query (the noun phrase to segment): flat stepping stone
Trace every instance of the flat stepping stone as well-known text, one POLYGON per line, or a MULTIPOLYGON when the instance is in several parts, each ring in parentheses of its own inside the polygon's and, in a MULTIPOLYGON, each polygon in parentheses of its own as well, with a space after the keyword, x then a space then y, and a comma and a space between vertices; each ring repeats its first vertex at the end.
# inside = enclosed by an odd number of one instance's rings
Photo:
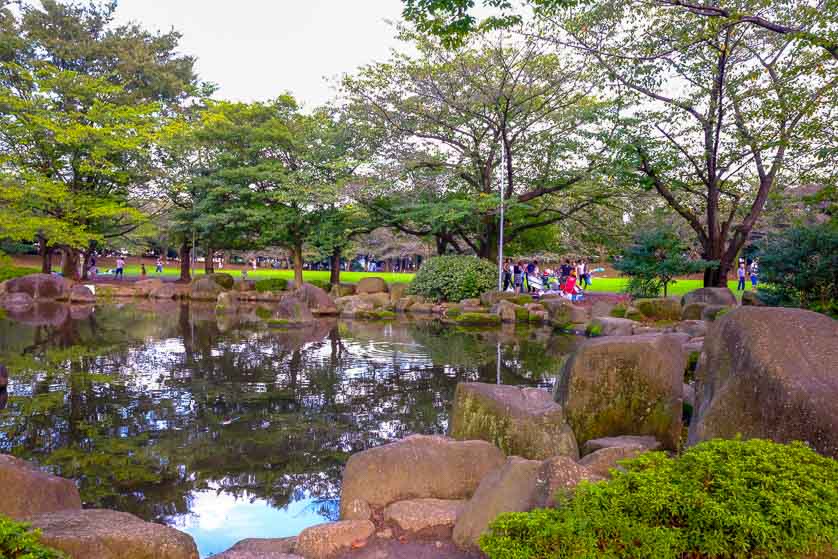
POLYGON ((402 530, 416 533, 424 530, 442 527, 453 527, 466 504, 466 500, 448 500, 428 498, 400 501, 387 506, 384 511, 385 520, 394 522, 402 530))

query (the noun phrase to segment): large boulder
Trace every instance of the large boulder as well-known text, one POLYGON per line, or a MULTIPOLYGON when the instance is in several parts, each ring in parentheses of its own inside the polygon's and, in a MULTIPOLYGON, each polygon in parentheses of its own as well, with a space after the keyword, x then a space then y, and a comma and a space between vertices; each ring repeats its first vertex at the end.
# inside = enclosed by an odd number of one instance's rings
POLYGON ((394 502, 384 509, 384 521, 392 522, 402 530, 413 533, 442 532, 448 534, 455 524, 466 504, 466 500, 418 499, 394 502))
POLYGON ((78 490, 72 481, 43 472, 27 462, 8 455, 0 455, 0 485, 3 489, 0 499, 0 514, 16 520, 22 520, 34 515, 68 509, 81 509, 81 502, 78 490))
POLYGON ((84 285, 79 284, 73 286, 70 291, 69 297, 70 303, 91 304, 96 302, 96 298, 95 295, 91 289, 84 285))
POLYGON ((474 495, 460 513, 453 531, 453 540, 459 546, 465 548, 476 548, 478 540, 487 529, 490 523, 500 514, 506 512, 519 512, 528 511, 538 506, 543 502, 545 490, 545 481, 541 476, 543 461, 528 460, 514 456, 508 458, 505 464, 484 477, 474 495))
POLYGON ((600 316, 594 318, 591 322, 592 327, 598 330, 598 335, 603 336, 632 336, 635 327, 640 325, 633 320, 613 317, 604 317, 600 316))
POLYGON ((696 303, 691 303, 683 307, 681 318, 683 320, 701 320, 704 308, 708 306, 708 303, 700 302, 694 302, 696 303))
POLYGON ((504 463, 504 455, 499 449, 484 441, 456 441, 445 437, 414 435, 402 440, 358 453, 350 457, 344 471, 341 498, 341 517, 345 519, 349 504, 356 500, 366 501, 373 509, 379 510, 393 502, 418 498, 463 499, 471 496, 486 473, 504 463))
POLYGON ((338 314, 338 310, 333 299, 329 295, 326 291, 318 287, 308 283, 303 283, 299 288, 294 291, 294 295, 300 300, 307 305, 314 315, 334 315, 338 314))
POLYGON ((271 322, 278 325, 282 325, 295 326, 309 323, 314 321, 314 317, 308 306, 294 295, 286 295, 273 307, 271 322))
POLYGON ((731 438, 739 434, 746 438, 764 438, 782 442, 802 440, 824 455, 838 458, 838 322, 824 315, 800 309, 757 307, 742 307, 720 317, 708 332, 696 374, 696 404, 688 440, 690 445, 712 438, 731 438))
POLYGON ((581 481, 597 482, 605 478, 593 472, 588 468, 566 456, 556 456, 543 462, 539 475, 539 479, 543 486, 539 496, 540 500, 536 506, 541 507, 555 507, 558 503, 557 498, 569 495, 581 481))
POLYGON ((491 313, 499 316, 502 322, 507 323, 514 323, 520 321, 527 321, 529 313, 524 307, 515 304, 508 300, 503 299, 495 303, 491 308, 491 313))
POLYGON ((730 306, 738 304, 736 298, 730 289, 726 287, 705 287, 686 293, 681 300, 681 305, 685 307, 693 303, 705 303, 711 305, 721 305, 730 306))
POLYGON ((375 306, 372 302, 356 295, 341 297, 335 300, 336 307, 342 316, 351 317, 374 310, 375 306))
POLYGON ((619 462, 625 460, 633 458, 647 450, 636 446, 614 446, 601 449, 587 455, 580 460, 579 464, 587 469, 590 473, 605 478, 610 477, 611 470, 615 469, 619 469, 619 462))
POLYGON ((224 291, 224 288, 209 276, 199 276, 191 282, 189 297, 194 300, 211 301, 216 301, 219 294, 224 291))
POLYGON ((381 277, 367 277, 361 279, 356 285, 356 294, 362 294, 385 293, 389 290, 387 284, 381 277))
POLYGON ((449 429, 451 437, 461 440, 484 440, 492 443, 509 455, 515 455, 531 459, 545 459, 559 454, 578 458, 578 450, 573 432, 567 424, 561 406, 554 401, 550 393, 544 389, 479 383, 459 383, 456 388, 449 429))
POLYGON ((674 327, 675 332, 687 334, 691 338, 705 337, 707 329, 707 323, 701 320, 685 320, 677 324, 674 327))
POLYGON ((36 300, 41 299, 64 299, 68 298, 72 283, 60 276, 55 275, 38 273, 11 279, 5 282, 6 293, 10 294, 19 293, 24 293, 36 300))
POLYGON ((234 288, 235 282, 233 276, 227 273, 213 273, 209 274, 205 274, 203 277, 211 280, 217 284, 222 288, 226 290, 230 290, 234 288))
POLYGON ((680 320, 682 309, 680 302, 676 299, 665 297, 667 298, 646 298, 638 299, 633 302, 633 306, 639 310, 645 317, 657 320, 680 320))
POLYGON ((147 522, 131 514, 109 510, 89 509, 85 510, 67 510, 43 514, 27 519, 33 527, 41 530, 41 543, 66 553, 71 559, 198 559, 198 552, 195 543, 190 536, 183 532, 160 524, 147 522))
POLYGON ((633 448, 645 451, 649 451, 658 450, 661 446, 659 442, 652 436, 645 436, 623 435, 624 436, 606 437, 588 440, 582 447, 582 454, 587 455, 602 449, 618 447, 623 448, 633 448))
POLYGON ((585 323, 588 319, 588 311, 581 307, 574 305, 568 300, 561 298, 543 298, 541 304, 547 311, 551 322, 556 325, 565 325, 585 323))
POLYGON ((136 291, 138 296, 147 296, 164 285, 164 282, 158 278, 152 278, 135 282, 133 286, 136 291))
POLYGON ((238 307, 239 301, 239 294, 234 291, 225 291, 218 295, 216 303, 216 311, 233 311, 238 307))
POLYGON ((170 283, 164 283, 151 291, 148 296, 153 299, 158 299, 167 300, 176 298, 179 296, 179 292, 178 288, 174 285, 170 283))
POLYGON ((348 283, 341 283, 337 284, 332 284, 330 294, 336 299, 342 297, 354 295, 356 294, 356 285, 348 283))
POLYGON ((518 296, 515 293, 495 291, 488 291, 480 295, 480 305, 488 307, 492 307, 502 300, 507 300, 514 299, 518 296))
POLYGON ((395 305, 398 300, 406 296, 409 287, 409 283, 394 283, 389 286, 390 305, 395 305))
POLYGON ((760 298, 757 292, 753 291, 745 291, 742 295, 742 306, 767 306, 765 302, 760 298))
POLYGON ((734 307, 723 305, 716 305, 708 304, 703 308, 702 313, 701 319, 707 322, 711 322, 715 321, 717 317, 725 314, 730 311, 734 307))
POLYGON ((591 439, 628 433, 655 436, 668 450, 677 448, 681 427, 683 376, 687 361, 680 336, 660 335, 620 336, 591 340, 581 345, 564 363, 555 390, 555 398, 560 403, 580 445, 591 439))
POLYGON ((236 550, 229 550, 220 554, 212 556, 212 559, 306 559, 298 555, 289 553, 273 552, 248 551, 236 550))
POLYGON ((285 538, 250 538, 239 541, 233 546, 222 554, 213 556, 213 559, 297 559, 299 556, 293 554, 296 545, 297 537, 287 537, 285 538))
POLYGON ((342 550, 350 548, 354 545, 363 545, 375 532, 375 525, 370 520, 345 520, 343 521, 327 523, 313 526, 302 531, 297 539, 295 551, 307 559, 328 559, 342 550))

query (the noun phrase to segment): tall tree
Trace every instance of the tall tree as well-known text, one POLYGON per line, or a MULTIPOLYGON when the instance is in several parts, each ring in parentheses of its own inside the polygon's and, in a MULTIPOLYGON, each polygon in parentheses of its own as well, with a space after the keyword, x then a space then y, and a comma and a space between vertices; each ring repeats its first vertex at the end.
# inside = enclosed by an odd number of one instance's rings
POLYGON ((384 139, 377 153, 381 168, 377 175, 388 184, 386 198, 374 197, 372 207, 404 232, 436 237, 441 249, 448 245, 472 251, 484 258, 496 259, 499 229, 498 205, 501 173, 509 217, 505 233, 510 239, 529 229, 552 224, 601 200, 606 194, 598 188, 598 173, 609 156, 606 130, 592 123, 609 109, 592 94, 593 87, 585 81, 586 71, 581 59, 556 55, 531 42, 499 38, 478 38, 453 52, 440 49, 437 42, 404 30, 403 37, 414 42, 418 55, 396 55, 391 62, 369 66, 344 81, 344 92, 354 119, 379 132, 384 139), (569 193, 589 192, 581 200, 569 193))

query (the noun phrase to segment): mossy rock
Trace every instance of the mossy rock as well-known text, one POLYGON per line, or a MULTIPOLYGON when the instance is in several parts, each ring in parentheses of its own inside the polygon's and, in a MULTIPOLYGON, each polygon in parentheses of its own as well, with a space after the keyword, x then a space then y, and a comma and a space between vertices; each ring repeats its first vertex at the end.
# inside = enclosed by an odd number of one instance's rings
POLYGON ((515 312, 516 322, 524 323, 529 321, 529 312, 526 308, 522 307, 516 307, 515 312))
POLYGON ((602 327, 599 323, 591 322, 586 325, 585 334, 589 337, 598 337, 602 335, 602 327))
POLYGON ((542 389, 477 383, 459 383, 456 390, 450 420, 450 437, 460 440, 482 440, 492 443, 510 456, 514 455, 535 460, 542 460, 560 455, 578 459, 579 453, 573 433, 566 423, 561 406, 552 401, 550 393, 542 389))
POLYGON ((534 298, 530 295, 524 294, 520 294, 508 299, 518 305, 525 305, 534 302, 534 298))
POLYGON ((213 273, 211 274, 205 274, 203 277, 211 280, 220 286, 224 289, 229 290, 234 288, 235 281, 232 275, 225 273, 213 273))
POLYGON ((707 322, 712 322, 723 316, 731 310, 731 307, 723 305, 706 305, 702 311, 701 319, 707 322))
POLYGON ((394 312, 385 310, 371 310, 369 311, 357 311, 354 317, 367 320, 393 320, 396 318, 396 314, 394 312))
POLYGON ((682 311, 681 318, 683 320, 701 320, 702 318, 703 311, 709 304, 702 302, 695 302, 684 306, 682 311))
POLYGON ((630 320, 639 321, 644 321, 647 317, 640 310, 634 307, 628 307, 625 311, 623 318, 630 320))
POLYGON ((501 317, 497 315, 485 313, 463 313, 455 319, 458 324, 465 325, 486 325, 488 326, 501 324, 501 317))
POLYGON ((610 311, 609 315, 616 318, 626 318, 627 307, 625 305, 619 304, 610 311))
POLYGON ((263 320, 269 320, 273 314, 271 310, 264 307, 258 307, 254 310, 257 317, 263 320))
POLYGON ((445 315, 448 318, 454 319, 460 316, 461 316, 462 312, 463 312, 461 308, 454 306, 447 308, 445 315))
POLYGON ((681 320, 682 309, 679 301, 671 298, 645 298, 643 299, 638 299, 633 302, 633 306, 648 318, 658 320, 681 320))

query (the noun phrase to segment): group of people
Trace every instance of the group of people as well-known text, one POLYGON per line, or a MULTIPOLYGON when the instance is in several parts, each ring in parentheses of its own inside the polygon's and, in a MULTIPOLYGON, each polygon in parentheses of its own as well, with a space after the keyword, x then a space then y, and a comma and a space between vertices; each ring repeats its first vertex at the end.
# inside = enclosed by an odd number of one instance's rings
POLYGON ((748 259, 740 258, 738 268, 738 284, 737 291, 744 291, 746 286, 746 277, 750 277, 751 284, 753 289, 756 289, 758 283, 759 267, 757 259, 748 259))
POLYGON ((586 262, 565 260, 557 270, 547 268, 541 271, 538 260, 533 260, 529 262, 520 261, 514 262, 510 259, 506 259, 503 265, 503 290, 538 295, 548 292, 557 292, 568 298, 573 299, 580 297, 585 288, 592 284, 591 273, 586 262))

